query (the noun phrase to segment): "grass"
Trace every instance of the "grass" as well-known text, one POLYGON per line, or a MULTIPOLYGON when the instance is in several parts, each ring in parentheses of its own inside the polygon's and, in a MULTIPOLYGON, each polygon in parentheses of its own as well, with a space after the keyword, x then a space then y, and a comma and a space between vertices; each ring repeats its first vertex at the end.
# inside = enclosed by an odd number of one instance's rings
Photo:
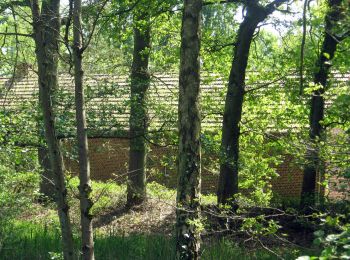
MULTIPOLYGON (((95 234, 95 253, 96 259, 110 260, 114 259, 131 260, 152 260, 175 259, 175 244, 173 238, 162 235, 151 235, 135 234, 127 236, 116 235, 112 231, 108 234, 95 234)), ((17 223, 7 230, 9 235, 5 240, 0 248, 0 259, 6 260, 10 260, 14 259, 18 260, 47 259, 62 259, 60 244, 60 234, 58 229, 54 227, 50 227, 23 221, 17 223)), ((206 242, 202 247, 202 259, 215 260, 238 259, 278 259, 275 255, 264 250, 258 249, 251 250, 239 247, 229 240, 216 241, 206 242)), ((294 259, 298 254, 295 252, 283 252, 284 259, 294 259)), ((75 236, 75 248, 79 248, 79 239, 75 236)), ((79 255, 78 249, 76 254, 79 255)))
MULTIPOLYGON (((175 240, 171 235, 174 230, 165 231, 167 227, 174 227, 174 210, 176 191, 153 182, 148 184, 147 191, 150 201, 145 210, 125 212, 121 215, 106 222, 99 228, 95 228, 95 253, 96 259, 149 260, 162 260, 175 259, 175 240), (149 224, 160 224, 156 229, 151 229, 149 224), (166 204, 160 204, 163 200, 166 204)), ((3 260, 62 259, 59 225, 54 203, 43 206, 38 204, 30 210, 25 211, 15 219, 5 224, 0 221, 0 259, 3 260)), ((278 259, 275 255, 265 250, 257 248, 245 248, 236 244, 231 240, 227 239, 216 240, 212 239, 202 243, 202 259, 215 260, 238 259, 278 259)), ((93 182, 93 199, 96 203, 92 209, 97 219, 112 209, 122 207, 125 203, 126 186, 117 184, 113 182, 93 182)), ((69 190, 69 201, 74 232, 76 234, 74 238, 77 258, 79 260, 79 201, 76 197, 77 193, 78 177, 69 178, 68 186, 69 190)), ((279 248, 275 250, 286 259, 295 259, 299 254, 288 248, 283 249, 279 248)), ((216 196, 212 195, 203 195, 201 199, 203 205, 215 204, 216 196)))
MULTIPOLYGON (((18 222, 6 231, 8 235, 2 243, 0 250, 0 259, 14 259, 18 260, 45 259, 61 259, 61 245, 59 229, 26 222, 18 222)), ((141 235, 119 236, 112 234, 100 235, 95 234, 95 254, 97 259, 168 259, 173 257, 172 247, 173 243, 171 239, 158 235, 141 235)), ((75 236, 75 248, 79 248, 79 239, 75 236)), ((78 249, 76 254, 79 255, 78 249)))
MULTIPOLYGON (((126 184, 118 184, 112 181, 107 181, 103 182, 97 181, 92 181, 92 196, 96 202, 93 209, 94 214, 98 214, 107 208, 111 206, 117 207, 116 206, 124 203, 126 198, 126 184)), ((175 201, 176 197, 176 190, 174 189, 168 188, 156 182, 151 182, 147 184, 147 193, 150 198, 160 199, 170 201, 175 201)), ((68 186, 71 191, 70 195, 74 194, 77 195, 79 191, 78 190, 79 180, 77 176, 69 178, 68 186)), ((211 204, 215 204, 217 200, 216 195, 212 194, 202 194, 201 197, 202 204, 206 205, 211 204)), ((70 197, 71 202, 75 198, 70 197)))

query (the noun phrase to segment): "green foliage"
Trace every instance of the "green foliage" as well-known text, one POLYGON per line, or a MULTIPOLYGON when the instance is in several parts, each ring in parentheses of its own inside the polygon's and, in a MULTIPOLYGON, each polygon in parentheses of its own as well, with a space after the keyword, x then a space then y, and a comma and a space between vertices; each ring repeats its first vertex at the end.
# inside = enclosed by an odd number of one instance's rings
POLYGON ((340 233, 326 235, 324 231, 320 230, 316 231, 314 234, 316 238, 314 241, 315 244, 322 247, 321 255, 317 256, 302 256, 296 259, 299 260, 318 259, 322 260, 325 259, 350 259, 350 226, 349 224, 341 228, 344 230, 340 233))
POLYGON ((32 172, 28 171, 16 171, 8 167, 1 165, 0 168, 0 252, 4 242, 10 234, 12 225, 14 220, 18 215, 30 210, 33 206, 33 202, 38 196, 38 177, 37 173, 32 172))
POLYGON ((259 215, 261 216, 245 218, 242 225, 241 230, 248 233, 252 238, 255 238, 265 236, 273 235, 277 233, 277 231, 282 227, 275 222, 277 221, 271 220, 267 220, 264 215, 259 215))
POLYGON ((350 226, 346 227, 345 227, 344 231, 338 234, 330 234, 325 237, 323 237, 321 233, 316 241, 317 242, 318 242, 324 246, 324 248, 321 253, 320 258, 338 258, 345 259, 350 258, 350 226))
MULTIPOLYGON (((307 34, 304 54, 304 85, 299 86, 300 47, 302 21, 298 15, 289 22, 281 15, 270 17, 266 22, 276 26, 279 33, 261 24, 255 35, 249 57, 243 113, 240 128, 239 184, 241 191, 237 196, 238 202, 244 207, 270 205, 273 194, 272 181, 278 177, 276 167, 289 156, 294 156, 290 166, 303 166, 306 147, 319 149, 321 159, 327 162, 325 186, 331 177, 338 176, 345 180, 337 185, 343 192, 349 188, 349 164, 350 102, 348 81, 338 84, 330 79, 323 96, 327 105, 322 126, 326 129, 325 135, 319 138, 319 146, 308 143, 308 126, 309 102, 311 95, 322 87, 312 83, 321 43, 324 35, 324 19, 327 8, 326 0, 310 5, 307 15, 307 34), (303 95, 299 95, 299 87, 304 89, 303 95)), ((88 135, 126 135, 127 121, 121 119, 128 115, 130 106, 129 89, 123 84, 115 84, 112 79, 103 79, 89 75, 98 73, 121 76, 127 81, 131 65, 133 45, 133 27, 143 27, 148 21, 134 22, 133 16, 146 11, 150 13, 150 24, 152 28, 152 47, 146 51, 150 53, 151 89, 164 82, 157 78, 157 73, 163 73, 174 78, 174 90, 168 97, 156 90, 157 95, 149 98, 148 109, 152 112, 149 132, 146 137, 150 142, 169 147, 177 147, 177 106, 170 105, 169 100, 176 102, 178 95, 176 88, 178 75, 182 3, 176 0, 156 1, 111 0, 101 11, 102 0, 83 4, 84 41, 90 38, 94 25, 96 34, 92 36, 89 47, 84 54, 84 67, 87 83, 85 87, 88 127, 88 135), (95 20, 100 11, 100 20, 95 20)), ((18 226, 13 219, 32 207, 38 194, 39 170, 37 163, 36 148, 43 143, 38 136, 42 135, 41 116, 37 108, 38 95, 33 103, 21 105, 12 111, 4 109, 0 116, 0 257, 61 259, 58 230, 28 225, 18 226)), ((221 4, 215 0, 203 7, 201 58, 203 89, 201 98, 202 116, 202 129, 203 169, 218 174, 220 162, 228 158, 222 158, 220 149, 223 106, 227 88, 214 86, 219 78, 221 85, 227 85, 235 39, 243 11, 237 3, 221 4)), ((31 68, 37 70, 32 37, 6 35, 15 33, 32 34, 30 11, 27 7, 15 7, 4 10, 0 15, 0 64, 0 75, 13 76, 7 83, 14 79, 19 65, 28 63, 31 68)), ((155 259, 173 257, 173 240, 160 237, 137 236, 121 237, 112 235, 96 237, 96 258, 155 259)), ((343 225, 344 214, 321 216, 323 225, 316 241, 324 249, 320 257, 324 259, 349 255, 349 227, 343 225), (339 234, 327 234, 334 228, 344 230, 339 234)), ((74 95, 63 83, 54 95, 58 135, 75 137, 74 95)), ((112 182, 92 182, 94 206, 92 211, 95 216, 124 204, 126 187, 112 182)), ((203 259, 239 259, 250 258, 268 259, 272 256, 265 252, 255 252, 250 255, 229 241, 224 241, 203 248, 203 259)), ((242 230, 255 237, 274 235, 279 228, 278 222, 268 221, 262 216, 244 219, 242 230)), ((338 50, 332 62, 332 72, 348 72, 350 37, 338 44, 338 50)), ((78 199, 78 177, 68 179, 68 195, 75 223, 79 223, 78 199)), ((152 198, 174 201, 176 192, 152 181, 147 188, 148 195, 152 198)), ((159 160, 168 169, 176 171, 177 153, 175 148, 161 158, 155 157, 149 165, 154 172, 159 160)), ((60 72, 67 73, 71 68, 70 46, 60 45, 60 72)), ((332 33, 338 36, 349 30, 348 7, 344 1, 343 12, 344 22, 337 24, 332 33)), ((66 157, 77 159, 76 144, 72 141, 72 148, 64 151, 66 157)), ((216 195, 201 196, 201 204, 216 204, 216 195)), ((11 83, 0 89, 0 95, 6 96, 13 87, 11 83)), ((57 220, 51 213, 49 224, 57 227, 57 220)), ((301 4, 295 3, 292 11, 300 14, 301 4)), ((194 220, 192 224, 202 228, 202 220, 194 220)), ((320 53, 325 59, 331 58, 329 53, 320 53)), ((63 20, 67 15, 67 10, 63 10, 63 20)))
POLYGON ((35 139, 31 134, 30 123, 27 124, 28 115, 24 114, 6 113, 0 113, 0 141, 2 144, 0 148, 0 249, 8 236, 15 217, 24 212, 30 210, 33 206, 33 202, 37 199, 39 194, 38 187, 39 180, 36 150, 30 147, 23 146, 27 141, 35 143, 35 139))
MULTIPOLYGON (((18 69, 19 65, 28 64, 33 64, 35 61, 35 50, 32 38, 28 37, 30 33, 31 24, 27 21, 30 19, 26 9, 22 7, 13 7, 11 8, 7 8, 4 12, 0 13, 0 40, 1 44, 0 51, 0 76, 7 76, 11 77, 18 73, 18 69), (17 33, 25 35, 27 34, 28 36, 13 36, 17 33), (10 36, 5 34, 12 34, 10 36)), ((5 2, 13 2, 11 1, 2 1, 6 6, 5 2)), ((14 6, 13 4, 8 6, 14 6)), ((0 6, 0 10, 2 9, 0 6)))
POLYGON ((150 197, 157 199, 157 198, 160 199, 160 198, 171 201, 172 200, 174 199, 176 195, 176 191, 168 188, 156 182, 152 182, 147 184, 147 193, 148 193, 150 197))
MULTIPOLYGON (((91 196, 94 204, 91 210, 91 215, 97 216, 111 209, 124 206, 125 201, 126 185, 119 185, 113 181, 106 181, 102 182, 96 181, 92 181, 92 191, 91 196)), ((78 196, 79 192, 78 188, 79 184, 79 177, 68 177, 67 187, 69 188, 70 192, 68 193, 69 197, 69 204, 71 205, 73 212, 79 212, 79 203, 78 196)), ((73 216, 79 218, 79 216, 75 216, 73 213, 73 216)))

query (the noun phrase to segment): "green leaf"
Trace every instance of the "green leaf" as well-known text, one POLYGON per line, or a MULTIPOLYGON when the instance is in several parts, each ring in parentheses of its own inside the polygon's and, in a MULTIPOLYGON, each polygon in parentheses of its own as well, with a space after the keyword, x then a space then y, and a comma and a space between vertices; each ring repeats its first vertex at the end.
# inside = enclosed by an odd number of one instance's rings
POLYGON ((295 259, 297 260, 310 260, 311 259, 310 256, 301 256, 297 258, 295 259))
POLYGON ((323 230, 318 230, 314 232, 314 236, 319 237, 323 237, 325 233, 323 230))
POLYGON ((324 51, 323 56, 327 58, 325 59, 330 59, 330 54, 325 52, 324 51))
POLYGON ((326 241, 331 242, 332 242, 336 241, 339 237, 340 236, 335 234, 331 234, 326 237, 326 241))

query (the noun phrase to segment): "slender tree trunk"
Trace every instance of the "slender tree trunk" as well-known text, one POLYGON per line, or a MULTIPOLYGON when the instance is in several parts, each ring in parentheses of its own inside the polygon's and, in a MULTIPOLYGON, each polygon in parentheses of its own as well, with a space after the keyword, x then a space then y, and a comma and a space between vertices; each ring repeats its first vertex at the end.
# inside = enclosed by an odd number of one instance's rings
POLYGON ((310 111, 309 120, 310 128, 309 133, 311 145, 308 148, 304 170, 301 199, 301 207, 312 206, 315 204, 316 180, 317 171, 321 174, 322 163, 319 154, 319 141, 322 136, 323 130, 321 123, 324 118, 324 110, 325 104, 323 95, 327 88, 327 83, 330 67, 330 62, 333 58, 338 44, 340 40, 336 36, 332 35, 333 28, 334 28, 341 17, 341 5, 344 0, 328 0, 328 7, 329 9, 325 17, 325 32, 322 46, 316 66, 317 70, 314 76, 314 81, 315 85, 320 87, 312 93, 310 105, 310 111))
POLYGON ((129 123, 130 123, 130 138, 129 169, 127 191, 127 202, 128 206, 140 204, 146 199, 146 167, 147 145, 145 137, 147 135, 148 127, 147 94, 150 84, 150 77, 148 69, 150 42, 150 29, 149 13, 146 7, 142 5, 142 10, 135 10, 134 15, 134 44, 133 59, 131 73, 131 107, 129 123))
POLYGON ((302 23, 302 39, 300 49, 300 58, 299 75, 300 79, 299 80, 299 94, 302 95, 304 87, 304 58, 305 50, 306 36, 307 30, 306 32, 307 22, 307 11, 308 5, 310 0, 304 0, 303 10, 302 23))
POLYGON ((38 65, 38 70, 40 94, 40 103, 43 114, 45 137, 48 146, 51 168, 55 186, 55 199, 57 206, 61 229, 64 259, 74 259, 73 240, 69 212, 69 207, 67 201, 67 191, 64 176, 64 167, 59 142, 56 136, 55 127, 55 119, 53 105, 53 91, 57 88, 58 80, 57 67, 58 45, 60 25, 59 10, 60 0, 47 0, 42 2, 41 15, 38 0, 32 0, 33 27, 36 47, 36 54, 38 65))
POLYGON ((80 201, 81 223, 82 256, 84 260, 94 260, 94 250, 93 231, 91 209, 93 205, 91 197, 91 191, 90 168, 88 148, 87 128, 83 84, 83 69, 82 65, 83 53, 82 32, 81 15, 81 0, 74 0, 73 15, 73 39, 74 43, 73 48, 74 73, 75 87, 76 122, 77 128, 78 153, 79 155, 79 175, 80 183, 79 187, 80 201))
POLYGON ((230 204, 235 211, 237 205, 234 199, 234 195, 238 193, 239 152, 240 121, 241 121, 243 103, 245 91, 245 77, 251 43, 256 29, 259 23, 263 21, 282 4, 288 0, 275 0, 263 7, 258 0, 246 2, 246 14, 244 19, 240 26, 236 39, 232 64, 229 77, 228 88, 226 96, 223 120, 222 132, 221 149, 222 154, 221 156, 220 171, 217 195, 218 197, 218 204, 230 204))
POLYGON ((201 124, 199 99, 200 89, 200 62, 199 58, 200 50, 200 30, 202 3, 202 0, 185 0, 182 22, 179 86, 179 103, 178 107, 179 121, 179 149, 177 201, 177 220, 176 224, 177 252, 177 259, 199 259, 200 243, 200 236, 197 224, 200 219, 200 200, 201 164, 201 149, 200 138, 201 124))
POLYGON ((236 40, 233 59, 229 79, 228 88, 226 96, 223 120, 221 147, 222 157, 221 159, 219 181, 217 195, 219 204, 231 204, 235 208, 235 204, 233 196, 238 193, 239 152, 239 146, 240 126, 245 88, 245 77, 250 48, 254 33, 258 24, 264 20, 268 15, 260 5, 248 5, 246 15, 240 26, 236 40))

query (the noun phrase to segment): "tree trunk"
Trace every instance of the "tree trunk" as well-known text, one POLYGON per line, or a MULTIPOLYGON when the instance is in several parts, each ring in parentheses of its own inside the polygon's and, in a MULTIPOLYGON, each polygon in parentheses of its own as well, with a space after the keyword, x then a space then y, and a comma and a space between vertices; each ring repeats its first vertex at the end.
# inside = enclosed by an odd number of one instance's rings
POLYGON ((306 161, 304 169, 301 198, 300 204, 303 209, 307 206, 312 206, 315 204, 316 180, 317 171, 321 174, 320 168, 322 168, 322 163, 319 157, 319 140, 322 136, 323 130, 321 123, 324 118, 324 108, 325 104, 323 95, 327 88, 327 83, 330 67, 330 62, 333 58, 338 44, 340 40, 332 34, 333 28, 340 19, 341 15, 341 5, 344 0, 328 0, 328 7, 329 9, 325 17, 325 34, 320 54, 316 66, 317 70, 314 76, 314 84, 320 86, 320 88, 314 91, 311 98, 310 107, 309 123, 310 125, 309 135, 311 144, 308 148, 306 156, 306 161))
POLYGON ((178 107, 179 121, 179 149, 177 201, 177 220, 176 225, 177 259, 199 259, 200 241, 200 236, 197 223, 200 219, 200 203, 199 199, 200 193, 201 171, 201 155, 200 132, 201 124, 199 98, 200 88, 200 62, 199 58, 200 46, 200 31, 202 0, 185 0, 182 22, 179 87, 179 103, 178 107))
POLYGON ((54 200, 55 198, 55 188, 50 164, 49 152, 47 148, 45 147, 41 147, 39 148, 38 149, 38 157, 39 163, 41 167, 41 176, 40 185, 39 190, 40 188, 40 194, 42 194, 44 198, 40 198, 40 201, 54 200))
POLYGON ((131 71, 131 106, 129 124, 130 122, 130 138, 129 165, 127 192, 127 204, 130 206, 141 204, 146 198, 146 167, 147 143, 145 138, 147 134, 148 128, 147 94, 150 84, 150 77, 148 69, 150 42, 150 17, 147 9, 144 5, 141 10, 135 10, 134 15, 134 42, 133 59, 131 71))
POLYGON ((80 202, 81 224, 82 255, 84 260, 94 260, 94 250, 93 231, 91 209, 93 205, 91 194, 90 166, 88 148, 87 128, 83 84, 83 69, 82 65, 83 53, 82 32, 81 15, 81 0, 74 0, 73 15, 73 39, 74 43, 73 48, 74 75, 75 87, 76 122, 79 160, 79 178, 80 182, 79 187, 80 202))
POLYGON ((34 0, 31 5, 33 17, 33 26, 36 49, 36 54, 38 65, 38 71, 40 94, 40 105, 43 112, 43 119, 44 123, 45 137, 48 147, 50 162, 55 188, 55 199, 57 206, 62 235, 63 253, 65 259, 74 259, 73 241, 69 212, 69 207, 67 201, 67 190, 65 185, 63 161, 58 139, 56 138, 55 127, 55 119, 53 105, 53 92, 57 87, 58 82, 57 69, 58 46, 60 25, 59 12, 60 0, 48 0, 42 2, 41 15, 38 1, 34 0))
POLYGON ((235 210, 236 204, 234 201, 234 195, 238 193, 239 152, 239 146, 240 126, 245 88, 245 77, 249 54, 250 47, 257 25, 267 17, 269 13, 261 6, 257 4, 247 5, 247 12, 245 17, 239 28, 235 44, 234 53, 229 79, 228 88, 226 96, 223 120, 222 132, 221 149, 222 155, 221 159, 219 181, 217 194, 218 198, 218 204, 230 204, 235 210))

